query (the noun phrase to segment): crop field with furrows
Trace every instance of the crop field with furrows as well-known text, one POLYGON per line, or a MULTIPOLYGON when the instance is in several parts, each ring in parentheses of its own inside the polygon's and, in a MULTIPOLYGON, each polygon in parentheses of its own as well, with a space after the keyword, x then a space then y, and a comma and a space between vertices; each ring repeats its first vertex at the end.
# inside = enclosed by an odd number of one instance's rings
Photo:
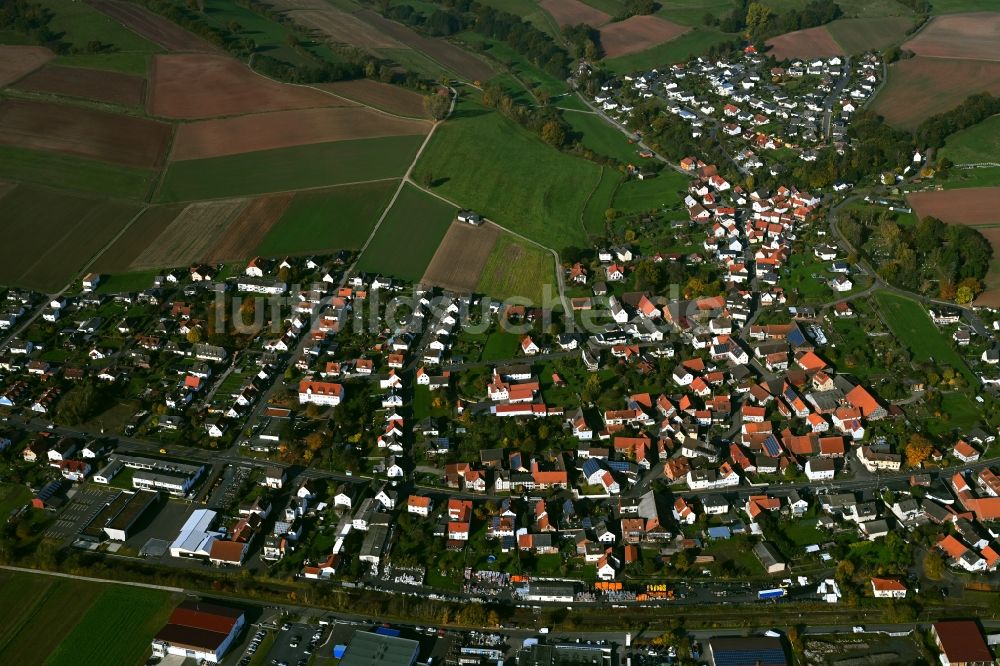
POLYGON ((190 203, 131 264, 130 269, 135 271, 150 268, 188 266, 193 263, 206 261, 211 250, 226 234, 229 226, 246 207, 249 202, 245 199, 231 199, 218 201, 190 203))
POLYGON ((473 292, 479 283, 483 268, 501 234, 500 229, 492 225, 474 226, 456 220, 450 227, 434 255, 421 280, 422 283, 434 285, 456 292, 463 293, 473 292))

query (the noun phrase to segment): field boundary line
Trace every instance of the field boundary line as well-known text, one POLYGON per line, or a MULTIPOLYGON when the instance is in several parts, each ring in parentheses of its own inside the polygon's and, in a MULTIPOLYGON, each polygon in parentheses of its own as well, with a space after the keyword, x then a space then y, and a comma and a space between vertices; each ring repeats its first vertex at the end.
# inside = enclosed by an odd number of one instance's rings
POLYGON ((182 588, 130 581, 124 581, 86 576, 82 576, 65 573, 29 568, 6 565, 0 565, 0 570, 31 574, 44 575, 72 580, 79 580, 114 585, 119 585, 165 591, 175 593, 185 593, 186 591, 182 588))

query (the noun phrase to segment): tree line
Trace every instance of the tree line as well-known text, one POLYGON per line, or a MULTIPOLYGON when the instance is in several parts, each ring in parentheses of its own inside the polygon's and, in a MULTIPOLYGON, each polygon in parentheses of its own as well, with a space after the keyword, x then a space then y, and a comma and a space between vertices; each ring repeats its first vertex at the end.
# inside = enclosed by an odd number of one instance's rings
POLYGON ((933 116, 923 121, 915 131, 917 145, 929 148, 941 148, 949 135, 977 124, 1000 112, 1000 97, 995 97, 988 92, 970 95, 964 102, 954 109, 933 116))
POLYGON ((721 19, 711 12, 706 12, 703 22, 710 27, 717 27, 724 32, 733 33, 745 33, 751 41, 759 42, 784 33, 820 26, 839 18, 843 13, 840 7, 832 0, 811 0, 799 9, 790 9, 779 14, 762 2, 747 0, 741 0, 738 7, 721 19))

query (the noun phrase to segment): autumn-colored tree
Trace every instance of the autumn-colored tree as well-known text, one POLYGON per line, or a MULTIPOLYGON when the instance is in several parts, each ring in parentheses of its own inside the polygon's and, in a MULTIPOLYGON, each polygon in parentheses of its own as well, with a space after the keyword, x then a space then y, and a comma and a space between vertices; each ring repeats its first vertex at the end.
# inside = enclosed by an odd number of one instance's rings
POLYGON ((542 140, 551 146, 559 148, 565 143, 566 137, 566 132, 560 123, 554 120, 550 120, 542 125, 540 133, 542 140))
POLYGON ((195 326, 190 328, 188 332, 186 337, 188 342, 192 344, 197 344, 201 342, 202 338, 202 332, 199 326, 195 326))
POLYGON ((912 467, 920 467, 927 459, 930 455, 933 448, 933 443, 926 437, 915 432, 910 438, 905 448, 905 453, 908 465, 912 467))
POLYGON ((923 562, 925 576, 932 580, 939 580, 942 578, 944 569, 944 561, 941 555, 935 550, 929 550, 925 556, 923 562))

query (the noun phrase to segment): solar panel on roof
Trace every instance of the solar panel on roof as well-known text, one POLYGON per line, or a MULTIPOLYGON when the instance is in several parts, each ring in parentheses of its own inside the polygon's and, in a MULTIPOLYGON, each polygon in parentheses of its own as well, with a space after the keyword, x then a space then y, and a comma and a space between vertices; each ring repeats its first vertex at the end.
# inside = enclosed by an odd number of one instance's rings
POLYGON ((779 456, 781 452, 781 447, 777 440, 773 435, 770 435, 764 440, 763 445, 764 449, 768 456, 775 458, 779 456))
POLYGON ((779 649, 726 649, 714 651, 714 661, 716 666, 746 666, 786 664, 784 652, 779 649))

